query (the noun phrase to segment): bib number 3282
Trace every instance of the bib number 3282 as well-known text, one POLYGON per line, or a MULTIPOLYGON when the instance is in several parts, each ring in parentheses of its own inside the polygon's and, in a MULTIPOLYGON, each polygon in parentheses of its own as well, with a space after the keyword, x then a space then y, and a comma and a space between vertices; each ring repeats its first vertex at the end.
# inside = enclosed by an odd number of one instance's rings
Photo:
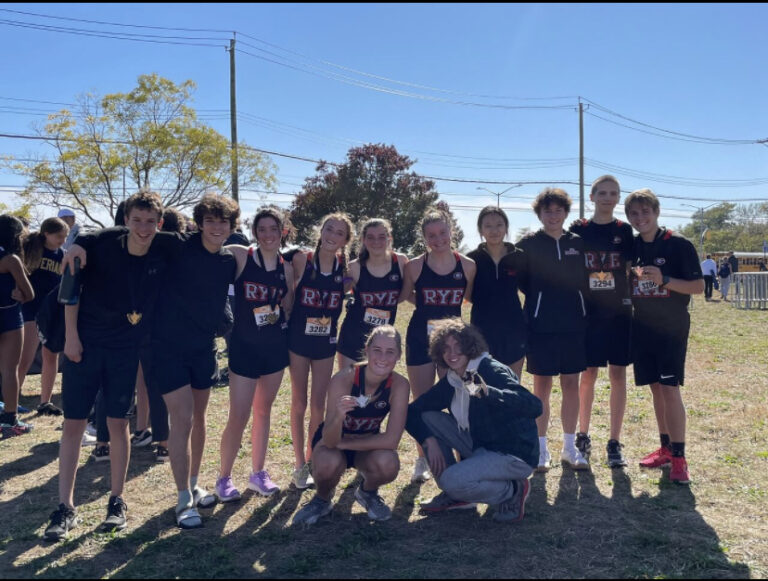
POLYGON ((307 319, 305 330, 305 335, 312 336, 330 336, 331 330, 331 318, 326 317, 315 318, 311 317, 307 319))

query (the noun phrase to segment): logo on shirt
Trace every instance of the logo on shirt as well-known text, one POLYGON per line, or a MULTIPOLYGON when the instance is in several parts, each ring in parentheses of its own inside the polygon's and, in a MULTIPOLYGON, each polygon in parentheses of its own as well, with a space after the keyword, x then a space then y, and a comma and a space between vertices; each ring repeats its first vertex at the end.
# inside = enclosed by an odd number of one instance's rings
POLYGON ((389 276, 389 280, 392 282, 396 282, 400 280, 400 275, 398 274, 393 274, 389 276))
POLYGON ((374 306, 384 306, 393 307, 397 306, 397 303, 400 290, 391 290, 387 291, 360 292, 360 296, 363 307, 374 306))
POLYGON ((385 401, 379 400, 381 401, 377 401, 374 405, 377 409, 383 409, 387 407, 387 402, 385 401))
POLYGON ((342 281, 342 275, 336 275, 334 278, 334 282, 337 283, 341 283, 342 281))
POLYGON ((567 255, 578 255, 580 254, 579 250, 578 250, 574 248, 568 248, 570 249, 566 250, 564 254, 567 255))
POLYGON ((465 289, 433 289, 424 288, 422 290, 423 304, 426 306, 461 306, 465 289))
POLYGON ((660 257, 654 259, 654 264, 658 266, 664 265, 666 261, 664 258, 660 257))
POLYGON ((623 239, 619 236, 615 236, 613 240, 613 244, 621 244, 622 240, 623 239))
POLYGON ((454 272, 453 274, 453 278, 456 280, 461 280, 463 277, 463 273, 461 272, 454 272))

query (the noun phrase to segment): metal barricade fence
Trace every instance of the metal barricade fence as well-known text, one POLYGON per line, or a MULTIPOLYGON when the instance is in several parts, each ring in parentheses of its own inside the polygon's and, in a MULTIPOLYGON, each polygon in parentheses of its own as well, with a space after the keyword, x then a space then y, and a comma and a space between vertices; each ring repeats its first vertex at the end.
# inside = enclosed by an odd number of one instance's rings
POLYGON ((748 273, 735 273, 731 275, 732 292, 733 292, 731 301, 733 306, 743 309, 768 309, 768 272, 752 272, 748 273))

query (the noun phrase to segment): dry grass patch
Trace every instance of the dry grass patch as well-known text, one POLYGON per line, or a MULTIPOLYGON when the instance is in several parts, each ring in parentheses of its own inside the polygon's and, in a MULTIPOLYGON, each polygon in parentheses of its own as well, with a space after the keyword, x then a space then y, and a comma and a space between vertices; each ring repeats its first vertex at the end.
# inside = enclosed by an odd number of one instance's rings
MULTIPOLYGON (((557 467, 534 478, 525 520, 514 527, 491 521, 492 510, 462 511, 429 517, 419 515, 418 504, 438 492, 432 481, 420 487, 409 483, 416 448, 406 435, 400 446, 402 468, 398 480, 380 491, 395 512, 391 521, 372 524, 353 500, 355 473, 349 471, 336 492, 337 505, 330 517, 311 528, 295 530, 288 526, 297 508, 312 496, 288 487, 293 460, 289 420, 290 389, 287 374, 274 408, 267 465, 283 492, 268 500, 246 493, 241 502, 204 511, 204 529, 180 532, 173 523, 175 493, 169 465, 156 465, 150 449, 137 449, 132 458, 125 495, 129 508, 129 529, 118 535, 103 535, 94 531, 104 517, 109 490, 108 465, 86 460, 89 449, 83 448, 75 498, 82 523, 65 543, 47 544, 40 537, 57 502, 58 418, 34 418, 35 430, 29 435, 0 441, 0 569, 3 577, 131 577, 310 577, 333 578, 391 577, 402 578, 443 577, 696 577, 743 578, 768 576, 768 363, 768 313, 743 311, 698 297, 695 301, 684 396, 688 409, 688 454, 693 481, 690 486, 672 485, 662 470, 640 471, 636 461, 658 444, 649 389, 630 387, 623 440, 630 465, 625 471, 612 471, 602 464, 608 432, 608 381, 604 373, 599 376, 593 420, 593 470, 582 474, 557 467)), ((227 388, 213 389, 209 415, 209 438, 200 481, 211 489, 218 470, 218 447, 227 412, 227 388)), ((250 469, 250 447, 247 434, 233 472, 236 484, 244 491, 250 469)), ((553 392, 552 450, 560 451, 559 391, 553 392)), ((31 377, 21 402, 31 408, 37 401, 38 377, 31 377)), ((404 332, 411 308, 405 306, 399 325, 404 332)), ((531 387, 531 377, 524 374, 523 383, 531 387)))

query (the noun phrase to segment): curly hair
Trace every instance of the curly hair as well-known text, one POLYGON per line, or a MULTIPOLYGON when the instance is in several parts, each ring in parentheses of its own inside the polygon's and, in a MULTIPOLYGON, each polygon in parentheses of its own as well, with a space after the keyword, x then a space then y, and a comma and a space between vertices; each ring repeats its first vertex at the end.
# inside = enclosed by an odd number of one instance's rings
POLYGON ((560 188, 552 188, 548 187, 541 191, 537 196, 532 205, 533 208, 538 217, 540 215, 542 210, 547 207, 553 204, 564 208, 566 213, 570 212, 572 201, 566 191, 560 188))
POLYGON ((445 342, 449 336, 454 337, 458 343, 462 353, 469 359, 475 359, 488 350, 488 344, 477 327, 467 323, 457 317, 452 317, 437 321, 429 338, 429 353, 432 360, 438 367, 447 368, 444 358, 445 342))
POLYGON ((240 215, 240 209, 238 204, 233 199, 226 196, 211 193, 204 195, 194 207, 193 212, 193 218, 199 229, 200 228, 206 215, 209 215, 219 219, 228 220, 230 224, 230 230, 234 230, 237 226, 240 215))
POLYGON ((178 210, 174 208, 166 208, 163 214, 163 223, 160 231, 182 233, 186 231, 186 217, 178 210))

